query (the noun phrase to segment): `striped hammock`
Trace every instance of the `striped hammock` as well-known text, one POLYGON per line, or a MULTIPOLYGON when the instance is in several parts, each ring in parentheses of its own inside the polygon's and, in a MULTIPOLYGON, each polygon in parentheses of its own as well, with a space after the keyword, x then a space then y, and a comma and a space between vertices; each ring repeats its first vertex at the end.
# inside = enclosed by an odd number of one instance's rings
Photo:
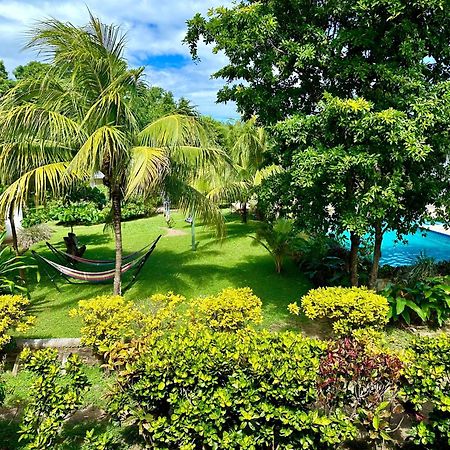
MULTIPOLYGON (((97 260, 84 258, 67 253, 58 249, 48 242, 46 242, 47 247, 61 260, 70 264, 73 265, 76 263, 80 263, 88 265, 101 266, 115 266, 115 260, 97 260)), ((153 245, 153 243, 150 243, 139 250, 129 255, 123 256, 122 261, 125 262, 129 262, 133 260, 138 258, 145 250, 153 245)))
MULTIPOLYGON (((104 271, 92 272, 79 270, 72 267, 68 267, 40 255, 33 251, 32 252, 33 256, 39 261, 43 262, 47 265, 51 267, 68 282, 71 283, 71 279, 82 281, 89 283, 98 283, 114 279, 115 269, 112 269, 104 271)), ((151 244, 149 249, 141 256, 130 261, 125 262, 121 267, 121 273, 125 273, 136 267, 136 270, 128 287, 132 284, 145 263, 152 253, 161 237, 160 234, 157 239, 151 244)), ((47 273, 54 284, 54 278, 47 272, 47 273)))

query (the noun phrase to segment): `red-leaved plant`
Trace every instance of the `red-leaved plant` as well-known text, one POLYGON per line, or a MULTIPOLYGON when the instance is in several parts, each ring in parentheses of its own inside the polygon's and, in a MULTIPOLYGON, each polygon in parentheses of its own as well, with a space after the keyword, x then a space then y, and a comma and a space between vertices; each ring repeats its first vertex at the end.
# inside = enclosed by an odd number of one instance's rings
POLYGON ((319 406, 328 412, 340 409, 346 413, 350 420, 359 422, 366 439, 373 441, 385 441, 392 440, 391 434, 398 428, 399 423, 393 428, 392 423, 392 415, 402 410, 397 398, 399 383, 403 367, 403 363, 397 356, 382 352, 376 352, 367 348, 363 343, 351 338, 344 338, 330 343, 328 348, 320 363, 318 380, 319 406))

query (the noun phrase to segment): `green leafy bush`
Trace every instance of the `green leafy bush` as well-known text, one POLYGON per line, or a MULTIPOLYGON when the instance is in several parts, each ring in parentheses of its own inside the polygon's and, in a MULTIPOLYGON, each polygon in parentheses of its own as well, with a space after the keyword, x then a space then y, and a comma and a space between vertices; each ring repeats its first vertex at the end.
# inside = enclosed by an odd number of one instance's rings
POLYGON ((77 355, 70 355, 65 363, 61 364, 58 360, 58 352, 54 349, 45 349, 32 352, 26 348, 22 353, 21 358, 24 364, 24 368, 33 372, 38 376, 30 390, 30 398, 24 413, 20 429, 20 442, 24 443, 27 450, 41 450, 47 448, 57 448, 64 423, 82 404, 82 394, 88 385, 87 376, 82 372, 80 360, 77 355))
POLYGON ((33 324, 35 319, 33 316, 27 316, 26 310, 30 305, 30 301, 25 297, 18 295, 0 295, 0 350, 10 341, 11 337, 8 332, 11 330, 23 331, 33 324))
MULTIPOLYGON (((365 288, 359 288, 330 287, 326 288, 319 288, 311 290, 301 300, 302 309, 307 317, 311 319, 326 318, 331 320, 334 332, 340 336, 351 335, 353 330, 361 328, 371 327, 377 329, 381 328, 388 322, 388 316, 389 306, 386 298, 371 291, 365 288)), ((289 305, 290 312, 299 315, 300 309, 296 303, 289 305)))
POLYGON ((422 322, 427 322, 441 326, 450 316, 450 276, 440 277, 427 278, 423 280, 415 281, 412 285, 398 284, 389 284, 382 293, 387 297, 390 307, 389 318, 395 321, 402 320, 408 324, 422 322))
POLYGON ((215 296, 203 297, 192 301, 190 305, 190 314, 193 322, 203 324, 216 331, 232 331, 243 328, 252 323, 257 324, 262 321, 262 311, 261 313, 262 302, 258 297, 254 295, 251 289, 247 288, 232 289, 232 288, 225 289, 215 296))
POLYGON ((119 343, 127 342, 142 335, 158 335, 174 327, 179 319, 177 308, 185 299, 181 296, 170 292, 166 294, 156 294, 150 297, 146 303, 146 310, 138 308, 131 302, 120 296, 113 296, 107 295, 80 301, 78 307, 70 311, 70 315, 81 317, 83 324, 81 329, 82 343, 90 347, 97 353, 105 356, 119 343))
POLYGON ((403 389, 406 400, 412 404, 417 413, 422 414, 423 419, 424 409, 432 408, 428 416, 428 420, 421 420, 413 429, 413 436, 414 442, 424 449, 442 449, 450 447, 450 337, 447 333, 436 337, 424 337, 415 339, 412 345, 409 364, 405 368, 403 389))
POLYGON ((156 202, 154 199, 150 199, 144 200, 140 198, 132 198, 134 199, 129 199, 123 203, 122 208, 122 220, 130 220, 144 217, 148 217, 156 213, 156 202))
POLYGON ((317 397, 316 382, 320 359, 325 345, 293 333, 274 334, 247 330, 234 333, 217 333, 202 327, 176 330, 146 346, 143 341, 135 342, 133 348, 124 347, 134 355, 118 372, 117 381, 111 393, 110 412, 123 422, 136 427, 147 445, 153 448, 206 449, 220 448, 237 449, 273 448, 334 449, 342 442, 355 436, 357 429, 339 412, 322 416, 314 407, 317 397))

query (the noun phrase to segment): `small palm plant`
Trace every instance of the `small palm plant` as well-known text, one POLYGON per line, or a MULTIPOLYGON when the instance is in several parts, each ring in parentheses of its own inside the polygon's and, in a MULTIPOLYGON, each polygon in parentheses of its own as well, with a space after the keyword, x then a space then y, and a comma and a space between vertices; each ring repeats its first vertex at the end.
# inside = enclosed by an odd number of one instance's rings
POLYGON ((292 220, 281 218, 272 223, 266 223, 258 229, 255 236, 250 236, 254 241, 255 245, 262 245, 270 254, 274 260, 277 274, 282 272, 284 260, 290 253, 296 237, 294 230, 294 226, 292 220))
POLYGON ((28 294, 28 291, 23 282, 19 274, 26 269, 33 268, 37 266, 28 264, 22 256, 18 256, 13 252, 9 246, 4 244, 4 241, 6 236, 6 232, 0 233, 0 294, 11 294, 19 292, 28 294))

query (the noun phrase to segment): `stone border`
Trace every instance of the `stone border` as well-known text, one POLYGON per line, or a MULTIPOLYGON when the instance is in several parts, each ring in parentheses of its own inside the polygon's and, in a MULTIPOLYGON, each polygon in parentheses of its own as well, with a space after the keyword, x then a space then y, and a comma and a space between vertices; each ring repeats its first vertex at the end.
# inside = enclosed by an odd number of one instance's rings
POLYGON ((49 348, 75 348, 82 347, 80 338, 49 338, 47 339, 16 339, 15 341, 17 348, 21 349, 27 347, 34 349, 49 348))

